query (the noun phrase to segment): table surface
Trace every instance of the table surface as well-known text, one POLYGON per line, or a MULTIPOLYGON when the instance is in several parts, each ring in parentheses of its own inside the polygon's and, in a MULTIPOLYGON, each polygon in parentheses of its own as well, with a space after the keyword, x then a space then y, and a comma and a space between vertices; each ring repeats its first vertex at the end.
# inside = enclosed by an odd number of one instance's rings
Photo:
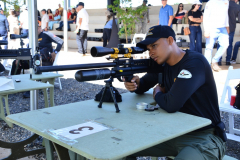
POLYGON ((123 102, 119 103, 120 113, 116 113, 114 105, 111 103, 103 103, 103 108, 97 108, 98 102, 91 100, 38 110, 11 115, 7 116, 7 120, 31 131, 73 151, 89 159, 119 159, 145 149, 166 141, 185 134, 208 125, 212 123, 210 120, 182 113, 178 112, 169 114, 161 109, 153 112, 147 112, 143 110, 136 110, 136 102, 144 102, 149 103, 153 102, 152 93, 149 92, 143 95, 137 95, 133 93, 122 94, 123 102), (110 129, 77 139, 75 144, 66 143, 58 138, 50 135, 46 131, 53 129, 60 129, 84 123, 89 120, 94 120, 99 123, 109 126, 111 128, 115 128, 115 130, 110 129))
MULTIPOLYGON (((48 79, 62 77, 64 76, 61 74, 49 72, 45 72, 47 73, 38 74, 40 75, 32 74, 32 80, 48 79)), ((20 75, 15 75, 17 78, 18 76, 22 78, 26 78, 30 79, 30 74, 24 74, 20 75)))
POLYGON ((36 90, 40 89, 49 88, 53 87, 53 85, 45 83, 34 81, 26 78, 26 75, 13 75, 15 76, 11 76, 15 87, 15 89, 3 91, 0 91, 0 93, 1 95, 10 94, 21 92, 29 91, 32 90, 36 90), (19 79, 21 80, 21 82, 17 82, 14 80, 19 79))

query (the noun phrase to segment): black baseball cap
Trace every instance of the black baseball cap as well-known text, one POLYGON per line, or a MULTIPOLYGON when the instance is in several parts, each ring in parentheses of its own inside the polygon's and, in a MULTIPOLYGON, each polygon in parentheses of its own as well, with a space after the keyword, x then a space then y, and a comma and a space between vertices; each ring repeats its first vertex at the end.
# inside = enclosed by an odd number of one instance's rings
POLYGON ((83 2, 79 2, 76 7, 77 8, 79 6, 83 6, 84 8, 84 3, 83 2))
POLYGON ((170 36, 174 38, 175 42, 176 40, 176 36, 174 31, 171 27, 167 26, 157 25, 158 26, 154 26, 149 29, 147 34, 145 40, 141 41, 142 42, 137 43, 137 47, 138 47, 142 48, 147 49, 147 45, 152 44, 161 38, 166 38, 170 37, 170 36))

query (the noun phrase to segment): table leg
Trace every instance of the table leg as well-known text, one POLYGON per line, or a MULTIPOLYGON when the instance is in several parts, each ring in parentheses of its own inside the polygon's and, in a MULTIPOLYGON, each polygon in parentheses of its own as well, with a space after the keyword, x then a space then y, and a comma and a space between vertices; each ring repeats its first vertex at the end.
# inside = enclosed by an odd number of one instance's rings
POLYGON ((53 150, 53 146, 52 142, 47 139, 43 139, 45 146, 46 152, 46 156, 47 160, 54 160, 53 150))
POLYGON ((50 79, 48 80, 51 85, 52 83, 53 87, 50 88, 50 105, 51 107, 55 105, 54 102, 54 86, 55 78, 50 79))
POLYGON ((69 153, 68 154, 68 149, 66 149, 66 148, 59 145, 55 143, 53 143, 53 145, 57 153, 59 160, 70 160, 69 153))
POLYGON ((45 108, 48 108, 49 107, 48 98, 47 89, 45 89, 47 88, 43 89, 44 94, 45 108))
POLYGON ((10 122, 6 120, 4 108, 2 99, 4 98, 5 100, 5 106, 7 114, 8 115, 10 115, 8 101, 8 95, 3 95, 5 96, 0 96, 0 118, 6 122, 7 123, 9 127, 13 128, 13 124, 10 122))

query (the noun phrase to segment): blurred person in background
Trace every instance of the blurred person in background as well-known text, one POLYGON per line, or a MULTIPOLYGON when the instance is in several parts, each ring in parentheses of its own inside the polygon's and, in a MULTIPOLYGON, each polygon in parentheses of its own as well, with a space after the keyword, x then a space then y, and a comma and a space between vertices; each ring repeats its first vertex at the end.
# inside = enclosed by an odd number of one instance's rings
MULTIPOLYGON (((5 15, 3 15, 3 10, 0 5, 0 38, 1 36, 3 41, 4 40, 8 41, 9 24, 7 19, 5 15)), ((6 45, 5 44, 4 49, 6 49, 9 47, 6 45)))
POLYGON ((53 25, 60 22, 61 18, 61 17, 60 13, 58 9, 56 9, 55 14, 53 20, 49 20, 48 27, 49 30, 52 30, 53 29, 53 25))
POLYGON ((198 0, 195 0, 193 3, 191 10, 190 9, 188 13, 189 23, 189 28, 190 32, 189 36, 190 40, 190 50, 200 52, 198 53, 202 53, 202 31, 201 26, 200 26, 203 21, 203 17, 202 13, 199 9, 199 8, 201 4, 198 0))
MULTIPOLYGON (((77 15, 76 10, 75 8, 72 8, 70 17, 69 18, 67 24, 68 22, 68 31, 71 31, 70 24, 76 23, 76 19, 77 15)), ((62 31, 62 27, 64 26, 64 22, 62 20, 59 24, 59 27, 55 29, 57 30, 60 31, 62 31)))
POLYGON ((161 25, 168 26, 172 27, 173 15, 173 10, 172 6, 171 6, 167 4, 167 0, 162 0, 162 7, 160 9, 159 15, 159 19, 158 24, 161 25))
POLYGON ((48 8, 47 13, 49 17, 50 22, 52 19, 53 21, 53 17, 54 17, 51 9, 49 9, 48 8))
POLYGON ((47 31, 48 30, 49 16, 47 14, 45 9, 44 9, 40 12, 42 13, 41 26, 41 27, 43 31, 47 31))
POLYGON ((218 73, 221 69, 218 64, 219 61, 221 57, 225 52, 227 49, 229 45, 229 36, 228 34, 230 33, 229 28, 229 15, 228 17, 229 1, 227 0, 220 0, 222 1, 216 0, 212 0, 208 2, 207 1, 206 7, 205 5, 203 20, 204 29, 205 33, 204 33, 206 40, 205 57, 208 61, 210 65, 212 62, 212 69, 218 73), (212 53, 214 45, 216 41, 217 39, 220 46, 216 53, 214 57, 212 59, 212 53))
MULTIPOLYGON (((11 34, 19 34, 19 23, 18 19, 16 15, 16 13, 14 9, 10 9, 9 11, 9 15, 7 19, 8 19, 10 32, 8 33, 11 34)), ((16 41, 16 39, 9 39, 10 44, 9 45, 9 49, 16 49, 18 48, 15 43, 16 41)))
POLYGON ((150 23, 149 14, 149 8, 147 6, 148 1, 147 0, 143 0, 143 4, 137 8, 144 7, 148 8, 147 9, 147 10, 138 15, 138 19, 137 23, 138 29, 138 33, 141 33, 146 34, 147 32, 147 23, 150 23))
POLYGON ((174 13, 173 19, 174 17, 172 24, 182 24, 182 21, 185 16, 186 19, 188 12, 187 10, 184 10, 184 6, 181 2, 178 6, 178 10, 174 13))

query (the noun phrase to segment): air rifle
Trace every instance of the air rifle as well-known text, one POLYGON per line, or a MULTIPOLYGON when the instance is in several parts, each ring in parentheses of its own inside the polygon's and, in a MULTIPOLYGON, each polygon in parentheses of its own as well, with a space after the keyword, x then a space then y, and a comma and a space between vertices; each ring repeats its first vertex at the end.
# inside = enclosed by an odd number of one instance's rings
POLYGON ((156 62, 151 59, 138 59, 134 60, 132 56, 134 54, 141 54, 147 50, 138 47, 124 48, 123 49, 123 45, 119 45, 118 48, 114 48, 94 47, 91 48, 91 53, 92 57, 102 57, 110 54, 109 60, 114 59, 113 62, 105 63, 80 64, 74 65, 47 66, 37 67, 35 69, 35 74, 39 74, 42 72, 57 71, 74 70, 78 70, 75 75, 75 79, 80 82, 97 80, 110 79, 105 81, 106 84, 103 92, 102 97, 98 106, 100 108, 102 108, 102 102, 106 92, 106 89, 109 88, 113 99, 115 104, 116 112, 120 112, 115 97, 115 92, 114 94, 112 83, 114 78, 116 78, 122 82, 122 77, 124 77, 126 82, 131 82, 134 74, 139 73, 143 73, 147 72, 153 73, 157 73, 161 72, 162 67, 157 64, 156 62), (121 57, 118 55, 124 55, 121 57))

